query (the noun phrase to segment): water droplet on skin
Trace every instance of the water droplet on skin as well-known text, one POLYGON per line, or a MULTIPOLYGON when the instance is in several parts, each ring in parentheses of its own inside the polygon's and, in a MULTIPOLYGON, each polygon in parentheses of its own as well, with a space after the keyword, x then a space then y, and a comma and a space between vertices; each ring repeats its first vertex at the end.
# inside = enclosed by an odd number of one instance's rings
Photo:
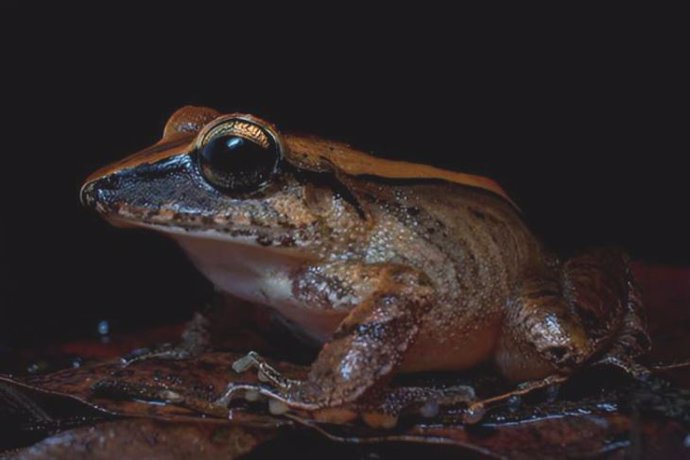
POLYGON ((274 415, 281 415, 287 412, 290 408, 284 402, 273 399, 270 399, 268 405, 270 413, 274 415))
POLYGON ((419 414, 423 417, 428 418, 432 418, 438 415, 439 411, 439 405, 437 401, 433 400, 430 400, 420 407, 419 414))
POLYGON ((468 424, 473 424, 477 423, 482 419, 486 412, 485 407, 481 404, 475 404, 471 406, 464 412, 463 417, 464 422, 468 424))

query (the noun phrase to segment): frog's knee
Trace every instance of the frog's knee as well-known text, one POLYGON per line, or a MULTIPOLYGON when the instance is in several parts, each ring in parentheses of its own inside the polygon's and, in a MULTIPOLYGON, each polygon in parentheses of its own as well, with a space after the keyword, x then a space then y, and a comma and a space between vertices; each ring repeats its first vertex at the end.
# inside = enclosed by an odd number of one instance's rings
POLYGON ((568 373, 584 362, 591 355, 591 346, 589 338, 583 326, 571 312, 558 290, 546 283, 539 289, 523 288, 522 293, 512 302, 507 312, 495 354, 495 361, 504 376, 512 380, 527 380, 541 378, 556 373, 568 373))

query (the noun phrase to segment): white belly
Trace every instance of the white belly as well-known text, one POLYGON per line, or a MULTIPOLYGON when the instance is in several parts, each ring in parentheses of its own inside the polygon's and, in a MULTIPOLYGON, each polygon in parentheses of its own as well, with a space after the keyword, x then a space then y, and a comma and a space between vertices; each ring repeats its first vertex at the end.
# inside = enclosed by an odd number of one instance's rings
POLYGON ((179 233, 170 235, 177 241, 195 265, 214 285, 217 289, 253 303, 267 305, 274 308, 313 338, 322 342, 329 338, 344 316, 343 312, 319 311, 300 304, 294 296, 292 290, 292 282, 295 271, 310 259, 296 251, 262 247, 251 243, 231 242, 225 240, 197 237, 179 233))

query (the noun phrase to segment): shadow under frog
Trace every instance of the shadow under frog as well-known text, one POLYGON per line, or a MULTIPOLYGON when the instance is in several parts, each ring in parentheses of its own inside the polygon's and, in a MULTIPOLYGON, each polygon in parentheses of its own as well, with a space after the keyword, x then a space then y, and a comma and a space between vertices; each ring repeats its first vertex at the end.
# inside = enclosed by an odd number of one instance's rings
MULTIPOLYGON (((485 178, 421 165, 375 158, 339 142, 278 132, 274 126, 249 114, 222 115, 210 108, 184 107, 170 117, 159 143, 90 175, 82 189, 82 201, 115 225, 145 227, 175 238, 198 268, 223 295, 241 299, 240 305, 254 304, 273 309, 321 347, 304 379, 285 378, 254 351, 232 366, 238 373, 256 367, 264 383, 231 386, 218 404, 226 404, 237 391, 261 393, 291 409, 325 412, 361 400, 384 386, 395 375, 425 371, 464 371, 491 362, 504 378, 527 389, 562 379, 587 363, 608 362, 638 374, 634 359, 649 347, 639 296, 625 256, 614 250, 594 250, 561 262, 546 251, 525 225, 519 210, 495 181, 485 178)), ((442 405, 473 398, 468 388, 437 397, 442 405)))

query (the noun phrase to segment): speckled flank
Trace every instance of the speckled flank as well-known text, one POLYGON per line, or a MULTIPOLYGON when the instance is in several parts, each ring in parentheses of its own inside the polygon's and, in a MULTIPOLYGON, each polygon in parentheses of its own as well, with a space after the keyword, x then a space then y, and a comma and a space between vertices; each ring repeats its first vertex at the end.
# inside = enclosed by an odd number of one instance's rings
POLYGON ((541 263, 541 253, 538 245, 522 222, 514 208, 491 194, 465 187, 435 182, 413 182, 349 179, 348 186, 361 201, 372 223, 361 257, 368 263, 392 262, 412 267, 425 273, 433 281, 436 292, 435 305, 424 318, 415 344, 410 351, 404 367, 408 370, 468 368, 487 358, 492 350, 497 337, 504 306, 515 282, 525 267, 541 263))

